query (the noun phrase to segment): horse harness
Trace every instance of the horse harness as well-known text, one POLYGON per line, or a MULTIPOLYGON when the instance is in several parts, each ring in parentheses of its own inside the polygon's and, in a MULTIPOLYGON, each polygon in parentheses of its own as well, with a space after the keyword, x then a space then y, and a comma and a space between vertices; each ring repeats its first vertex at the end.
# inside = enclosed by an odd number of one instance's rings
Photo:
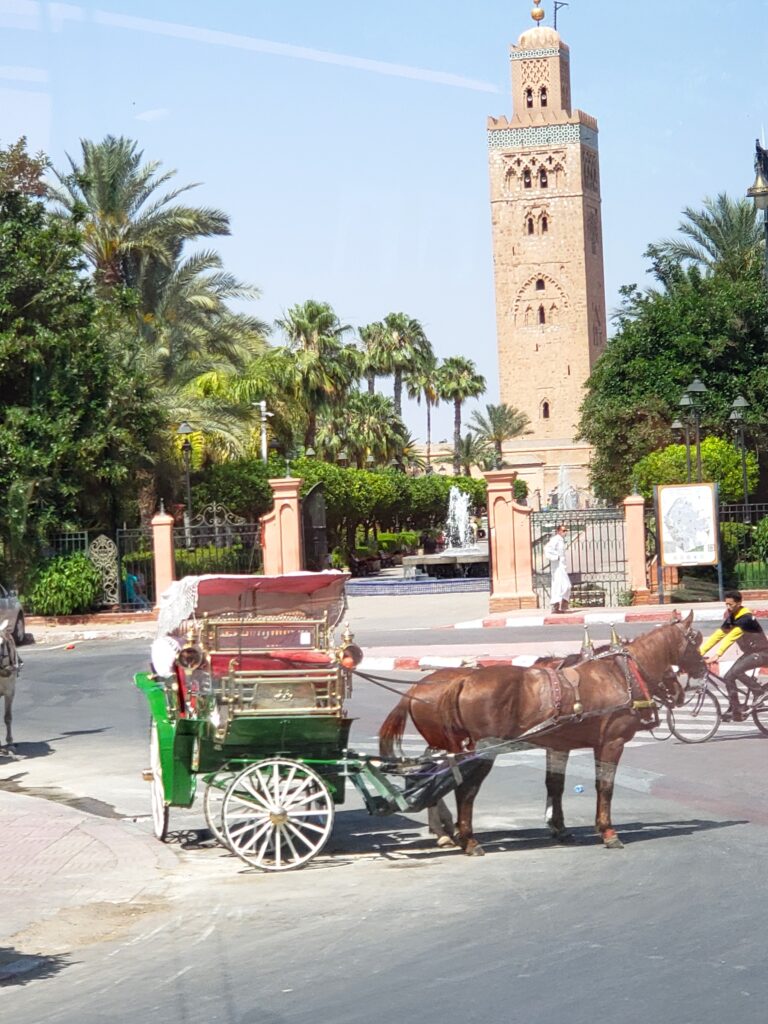
POLYGON ((619 711, 628 710, 638 713, 642 727, 652 728, 658 725, 658 711, 656 703, 651 696, 646 682, 633 656, 627 650, 609 650, 588 658, 589 662, 611 657, 618 657, 627 687, 627 701, 610 709, 601 708, 585 712, 579 691, 580 679, 579 674, 575 667, 542 667, 550 682, 554 712, 554 721, 560 723, 564 719, 577 722, 589 717, 596 717, 619 711), (569 713, 564 707, 563 696, 563 684, 573 693, 572 709, 569 713), (641 697, 635 697, 633 693, 639 690, 641 697))
POLYGON ((15 642, 9 629, 0 632, 0 677, 7 678, 18 672, 22 666, 23 663, 18 654, 15 642))

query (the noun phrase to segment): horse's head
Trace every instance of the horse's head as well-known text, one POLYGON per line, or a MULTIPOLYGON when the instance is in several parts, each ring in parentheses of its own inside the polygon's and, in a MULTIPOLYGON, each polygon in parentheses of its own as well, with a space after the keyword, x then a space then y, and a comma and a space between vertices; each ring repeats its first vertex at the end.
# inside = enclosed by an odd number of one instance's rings
POLYGON ((700 678, 707 670, 699 649, 702 639, 701 633, 693 629, 693 611, 684 618, 676 610, 670 621, 639 637, 629 645, 648 681, 651 692, 667 706, 680 706, 684 698, 684 690, 677 673, 682 672, 693 678, 700 678))

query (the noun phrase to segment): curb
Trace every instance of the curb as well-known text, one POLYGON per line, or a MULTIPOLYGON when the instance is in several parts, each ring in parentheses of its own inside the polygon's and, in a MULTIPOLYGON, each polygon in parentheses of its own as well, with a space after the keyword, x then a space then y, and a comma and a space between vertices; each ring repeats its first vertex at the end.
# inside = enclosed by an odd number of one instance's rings
MULTIPOLYGON (((442 628, 454 629, 534 628, 552 625, 585 625, 596 624, 651 623, 663 621, 677 605, 669 605, 669 611, 630 611, 626 612, 609 610, 590 612, 589 611, 556 615, 538 615, 498 617, 470 620, 449 625, 442 628)), ((693 609, 694 621, 710 621, 723 617, 719 604, 716 609, 710 607, 693 609)), ((755 616, 768 618, 768 606, 766 607, 750 607, 755 616)))

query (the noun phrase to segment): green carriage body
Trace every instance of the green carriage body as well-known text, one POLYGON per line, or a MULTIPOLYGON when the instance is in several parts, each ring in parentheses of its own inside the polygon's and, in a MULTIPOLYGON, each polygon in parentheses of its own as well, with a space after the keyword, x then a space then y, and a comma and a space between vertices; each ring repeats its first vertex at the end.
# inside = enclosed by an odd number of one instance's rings
MULTIPOLYGON (((295 573, 281 577, 225 576, 188 578, 172 585, 160 614, 160 637, 153 647, 153 672, 138 673, 134 683, 145 696, 151 711, 150 767, 144 775, 152 784, 154 829, 159 838, 166 836, 169 807, 192 807, 200 777, 206 783, 206 819, 209 790, 230 791, 238 777, 251 766, 266 765, 293 800, 299 800, 308 781, 319 793, 303 825, 309 831, 321 816, 317 808, 324 798, 334 805, 344 801, 348 769, 347 751, 351 721, 343 706, 351 691, 349 652, 354 649, 348 632, 337 645, 334 632, 346 607, 344 588, 346 573, 295 573), (304 783, 293 781, 295 773, 303 773, 304 783)), ((251 798, 246 787, 236 788, 234 798, 242 803, 251 798)), ((267 784, 258 777, 255 788, 267 784)))

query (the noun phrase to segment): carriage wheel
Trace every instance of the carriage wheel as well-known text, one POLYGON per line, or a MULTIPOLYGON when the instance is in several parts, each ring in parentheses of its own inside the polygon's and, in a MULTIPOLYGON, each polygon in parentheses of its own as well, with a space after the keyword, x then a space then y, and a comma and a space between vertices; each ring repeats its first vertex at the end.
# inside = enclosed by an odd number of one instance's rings
POLYGON ((673 735, 682 742, 691 744, 704 742, 710 739, 718 730, 721 720, 721 712, 719 704, 715 697, 707 691, 697 688, 686 692, 686 699, 682 706, 667 710, 667 717, 670 729, 673 735))
POLYGON ((153 719, 150 726, 150 747, 151 797, 153 828, 156 838, 164 842, 168 834, 169 818, 169 807, 166 802, 162 776, 162 768, 160 754, 159 741, 156 723, 153 719))
POLYGON ((221 770, 211 777, 206 786, 204 795, 203 808, 206 822, 209 829, 220 844, 229 849, 229 843, 224 833, 223 814, 223 804, 229 782, 232 778, 232 772, 228 770, 221 770))
POLYGON ((226 792, 222 813, 225 838, 231 850, 246 862, 268 871, 283 871, 299 867, 315 856, 327 842, 334 821, 334 804, 326 783, 312 768, 295 761, 280 759, 270 759, 250 765, 236 776, 226 792))

